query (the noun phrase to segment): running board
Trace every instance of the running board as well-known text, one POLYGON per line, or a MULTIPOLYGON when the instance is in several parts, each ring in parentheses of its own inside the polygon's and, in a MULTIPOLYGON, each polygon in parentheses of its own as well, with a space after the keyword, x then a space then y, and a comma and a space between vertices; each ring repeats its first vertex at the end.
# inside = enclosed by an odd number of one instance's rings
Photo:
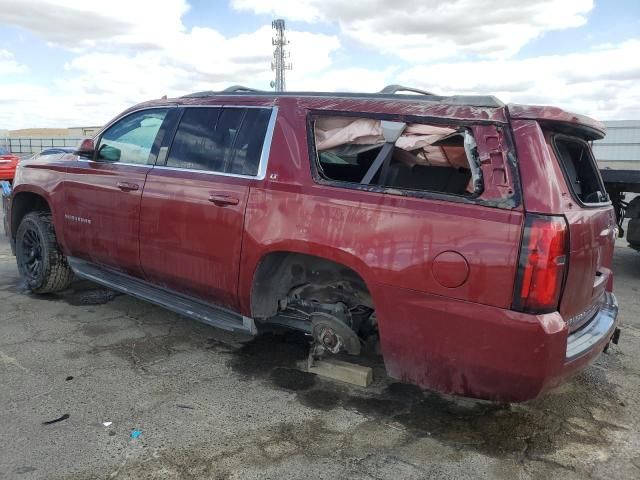
POLYGON ((70 257, 66 260, 77 276, 94 282, 109 288, 158 305, 176 313, 227 331, 238 332, 255 335, 257 330, 253 319, 219 307, 207 304, 199 300, 157 287, 137 278, 99 266, 78 258, 70 257))

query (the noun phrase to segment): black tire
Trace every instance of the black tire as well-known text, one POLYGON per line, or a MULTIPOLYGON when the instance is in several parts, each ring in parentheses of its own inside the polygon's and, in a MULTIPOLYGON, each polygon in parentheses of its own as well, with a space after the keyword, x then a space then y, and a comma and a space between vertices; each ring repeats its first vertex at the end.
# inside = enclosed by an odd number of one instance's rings
POLYGON ((73 279, 73 272, 69 266, 58 244, 50 212, 34 211, 24 216, 18 228, 16 238, 16 256, 19 272, 32 292, 40 294, 56 292, 66 289, 73 279))

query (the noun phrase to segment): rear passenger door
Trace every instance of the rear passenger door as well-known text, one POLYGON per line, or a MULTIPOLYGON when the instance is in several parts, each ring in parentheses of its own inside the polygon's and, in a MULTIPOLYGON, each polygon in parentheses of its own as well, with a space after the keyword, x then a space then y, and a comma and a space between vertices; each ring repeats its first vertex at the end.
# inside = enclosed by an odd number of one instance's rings
POLYGON ((147 280, 159 286, 229 308, 237 308, 237 288, 245 209, 250 186, 256 179, 264 178, 268 148, 263 148, 273 112, 270 108, 222 107, 187 107, 183 111, 174 136, 163 144, 156 167, 148 174, 141 205, 140 244, 141 265, 147 280))

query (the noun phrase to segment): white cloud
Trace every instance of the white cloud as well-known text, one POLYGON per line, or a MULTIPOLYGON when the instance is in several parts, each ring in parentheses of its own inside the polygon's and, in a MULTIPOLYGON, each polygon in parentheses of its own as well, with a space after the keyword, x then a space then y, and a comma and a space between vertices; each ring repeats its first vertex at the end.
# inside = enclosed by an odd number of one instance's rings
MULTIPOLYGON (((267 89, 274 74, 270 70, 271 53, 270 42, 270 28, 266 27, 252 33, 226 39, 211 29, 202 29, 191 35, 183 35, 168 49, 146 50, 131 54, 95 51, 79 54, 64 67, 67 73, 63 78, 51 79, 49 88, 31 88, 25 83, 3 84, 1 88, 7 103, 0 110, 0 128, 18 128, 32 126, 63 126, 71 124, 102 124, 124 109, 141 101, 166 95, 177 96, 195 91, 224 89, 233 83, 267 89)), ((301 81, 308 77, 314 78, 319 71, 324 71, 330 64, 330 53, 340 46, 336 38, 318 34, 290 32, 290 37, 296 41, 291 57, 296 61, 296 73, 301 81)), ((0 58, 0 73, 4 64, 0 58)))
POLYGON ((580 26, 586 23, 586 16, 593 7, 593 0, 531 0, 527 2, 515 2, 511 0, 400 0, 391 3, 385 0, 362 0, 357 2, 340 0, 298 0, 294 3, 283 0, 232 0, 232 5, 239 10, 264 14, 281 15, 285 18, 310 22, 337 22, 344 34, 376 50, 414 62, 448 58, 465 55, 479 55, 494 58, 507 58, 518 52, 526 43, 548 31, 565 29, 580 26))
MULTIPOLYGON (((43 0, 24 2, 17 0, 0 0, 0 21, 27 28, 55 46, 60 46, 75 53, 74 58, 65 65, 66 76, 49 80, 50 88, 29 93, 20 85, 3 85, 3 93, 12 91, 11 102, 20 105, 20 114, 8 110, 0 114, 0 125, 13 128, 25 126, 59 126, 70 118, 74 124, 101 124, 130 104, 164 95, 176 96, 195 91, 223 89, 233 83, 268 89, 273 75, 270 69, 272 56, 271 27, 267 25, 255 31, 227 37, 212 28, 198 27, 188 29, 181 23, 181 15, 189 9, 184 0, 165 0, 159 9, 157 2, 117 0, 102 2, 43 0), (22 115, 31 108, 39 110, 32 115, 22 115), (41 18, 33 19, 37 10, 41 18)), ((341 47, 337 37, 318 33, 290 31, 287 36, 292 42, 290 50, 298 74, 311 75, 330 67, 332 53, 341 47)), ((8 69, 13 58, 4 59, 0 50, 0 71, 6 63, 8 69)))
POLYGON ((398 69, 397 67, 390 67, 380 70, 372 70, 360 67, 352 67, 348 68, 333 68, 322 71, 312 75, 305 72, 301 72, 296 69, 288 73, 287 80, 288 85, 293 89, 306 91, 369 92, 376 92, 382 89, 386 85, 394 82, 394 76, 398 69))
POLYGON ((6 75, 13 74, 22 73, 27 71, 27 67, 18 63, 15 59, 12 53, 4 49, 0 49, 0 75, 6 75))
POLYGON ((185 0, 174 0, 159 2, 150 0, 0 0, 0 22, 21 27, 34 32, 52 44, 66 47, 78 51, 94 47, 99 44, 123 45, 154 48, 158 46, 165 37, 165 32, 176 32, 183 28, 180 18, 189 8, 185 0))
MULTIPOLYGON (((593 4, 589 1, 534 0, 515 9, 507 0, 450 1, 446 2, 397 0, 392 8, 377 0, 346 2, 334 0, 303 0, 293 3, 270 0, 234 0, 235 7, 260 13, 276 12, 292 18, 315 22, 339 21, 343 36, 307 32, 298 30, 287 31, 294 70, 286 73, 289 90, 378 91, 386 84, 400 83, 444 94, 494 94, 505 101, 552 104, 602 119, 640 117, 640 39, 614 44, 600 45, 589 52, 514 60, 510 55, 532 38, 547 31, 580 25, 593 4), (396 62, 366 68, 357 59, 349 66, 350 53, 341 46, 353 38, 397 55, 396 62), (447 61, 441 57, 446 54, 455 60, 447 61)), ((229 37, 210 27, 187 28, 180 19, 189 7, 185 0, 165 0, 159 8, 157 2, 114 0, 107 2, 81 0, 0 0, 0 22, 30 30, 53 44, 74 53, 61 76, 36 82, 10 52, 0 49, 0 89, 0 128, 102 124, 125 108, 140 101, 165 95, 174 96, 201 90, 218 90, 235 83, 268 90, 271 78, 271 25, 229 37)))
POLYGON ((399 81, 444 94, 495 94, 504 101, 527 103, 552 104, 577 112, 591 115, 602 119, 640 117, 640 58, 637 54, 640 49, 640 38, 617 45, 610 45, 589 52, 531 58, 519 60, 502 60, 431 64, 409 68, 399 76, 399 81))

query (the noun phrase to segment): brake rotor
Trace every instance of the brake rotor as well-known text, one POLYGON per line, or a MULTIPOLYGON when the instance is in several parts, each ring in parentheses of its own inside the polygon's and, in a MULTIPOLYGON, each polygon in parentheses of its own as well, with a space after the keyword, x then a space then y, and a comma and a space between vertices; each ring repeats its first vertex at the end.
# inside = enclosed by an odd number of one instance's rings
POLYGON ((313 335, 316 342, 326 350, 335 354, 344 351, 352 355, 359 355, 361 347, 359 338, 353 330, 345 323, 337 317, 323 312, 314 312, 310 317, 313 329, 313 335))

